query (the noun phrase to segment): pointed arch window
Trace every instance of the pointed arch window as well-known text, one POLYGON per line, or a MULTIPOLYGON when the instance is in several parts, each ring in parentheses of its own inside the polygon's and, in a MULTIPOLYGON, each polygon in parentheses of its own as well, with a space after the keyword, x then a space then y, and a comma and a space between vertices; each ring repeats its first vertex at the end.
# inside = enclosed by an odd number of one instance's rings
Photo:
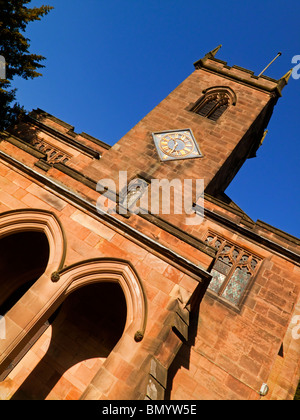
POLYGON ((220 88, 216 87, 214 88, 210 88, 204 91, 204 96, 192 107, 191 111, 196 113, 213 121, 217 121, 223 114, 231 105, 235 105, 236 99, 234 92, 228 88, 220 88))

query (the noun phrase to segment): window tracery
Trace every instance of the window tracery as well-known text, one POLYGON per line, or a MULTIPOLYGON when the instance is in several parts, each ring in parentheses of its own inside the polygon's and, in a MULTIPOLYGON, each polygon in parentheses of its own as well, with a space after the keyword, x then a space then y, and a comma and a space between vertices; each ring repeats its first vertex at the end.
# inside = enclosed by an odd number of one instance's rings
POLYGON ((217 121, 221 117, 228 107, 236 104, 236 98, 234 93, 231 89, 219 87, 214 87, 216 88, 211 88, 204 91, 204 96, 198 100, 191 110, 199 115, 207 118, 213 121, 217 121))
POLYGON ((204 242, 217 249, 216 261, 211 271, 213 277, 208 287, 208 289, 212 291, 222 298, 234 305, 239 306, 252 279, 256 273, 261 259, 253 254, 245 250, 214 233, 208 233, 204 242))

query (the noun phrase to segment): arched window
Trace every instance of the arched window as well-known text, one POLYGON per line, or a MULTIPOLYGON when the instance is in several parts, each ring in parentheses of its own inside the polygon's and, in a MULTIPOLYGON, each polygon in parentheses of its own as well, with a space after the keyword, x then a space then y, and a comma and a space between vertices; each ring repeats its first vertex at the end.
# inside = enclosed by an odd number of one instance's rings
POLYGON ((231 89, 227 88, 217 87, 213 87, 215 88, 210 88, 204 91, 204 96, 192 107, 191 111, 196 113, 213 121, 217 121, 230 105, 235 105, 236 101, 236 97, 234 93, 231 89))

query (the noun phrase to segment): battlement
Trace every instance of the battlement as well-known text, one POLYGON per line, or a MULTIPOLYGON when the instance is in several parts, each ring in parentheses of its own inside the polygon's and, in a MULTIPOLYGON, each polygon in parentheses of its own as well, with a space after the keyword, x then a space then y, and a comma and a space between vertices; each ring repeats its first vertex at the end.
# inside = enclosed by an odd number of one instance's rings
POLYGON ((227 62, 219 59, 215 58, 216 53, 217 53, 221 46, 221 45, 214 50, 208 53, 202 58, 194 63, 194 65, 196 70, 201 68, 211 72, 219 74, 227 78, 238 81, 241 83, 249 85, 255 88, 269 92, 274 92, 276 95, 281 96, 282 89, 285 87, 288 82, 291 72, 290 71, 285 75, 281 78, 277 80, 264 75, 256 76, 253 71, 247 69, 236 65, 229 66, 227 62))

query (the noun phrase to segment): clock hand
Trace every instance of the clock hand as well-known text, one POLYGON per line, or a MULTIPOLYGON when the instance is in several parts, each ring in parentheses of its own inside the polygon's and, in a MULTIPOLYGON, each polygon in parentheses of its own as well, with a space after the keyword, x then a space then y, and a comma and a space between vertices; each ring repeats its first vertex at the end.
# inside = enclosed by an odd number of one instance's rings
POLYGON ((178 144, 176 141, 175 144, 173 148, 170 153, 173 153, 177 147, 178 145, 178 144))

